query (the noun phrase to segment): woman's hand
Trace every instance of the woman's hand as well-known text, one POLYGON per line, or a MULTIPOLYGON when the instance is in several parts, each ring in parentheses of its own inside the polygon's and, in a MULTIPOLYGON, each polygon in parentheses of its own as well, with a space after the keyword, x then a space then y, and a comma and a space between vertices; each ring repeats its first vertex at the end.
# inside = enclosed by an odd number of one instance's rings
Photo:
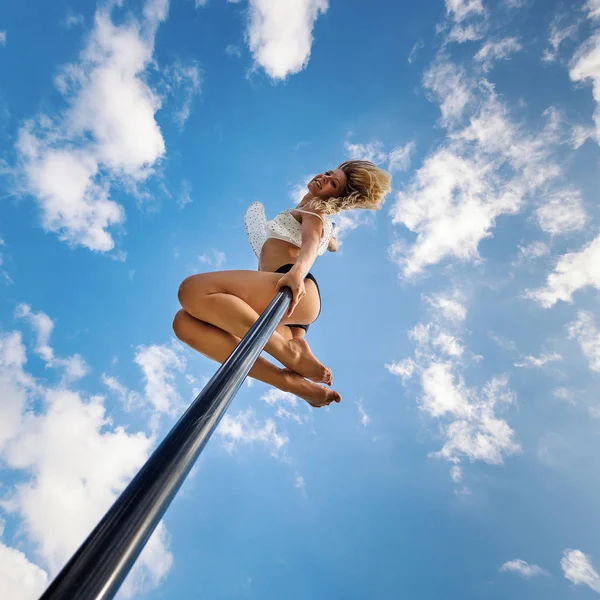
POLYGON ((300 272, 292 268, 289 272, 284 274, 277 283, 276 288, 276 293, 283 287, 287 286, 292 290, 293 298, 290 304, 287 315, 288 319, 293 313, 296 307, 306 294, 305 287, 304 278, 300 272))

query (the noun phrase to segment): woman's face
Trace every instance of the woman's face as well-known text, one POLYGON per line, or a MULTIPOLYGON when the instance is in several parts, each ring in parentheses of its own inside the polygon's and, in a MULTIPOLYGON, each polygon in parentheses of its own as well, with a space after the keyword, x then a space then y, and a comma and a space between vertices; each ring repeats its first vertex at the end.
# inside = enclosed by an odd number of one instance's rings
POLYGON ((342 196, 347 184, 347 177, 343 170, 339 169, 335 169, 315 176, 308 184, 307 187, 313 196, 323 198, 338 197, 342 196))

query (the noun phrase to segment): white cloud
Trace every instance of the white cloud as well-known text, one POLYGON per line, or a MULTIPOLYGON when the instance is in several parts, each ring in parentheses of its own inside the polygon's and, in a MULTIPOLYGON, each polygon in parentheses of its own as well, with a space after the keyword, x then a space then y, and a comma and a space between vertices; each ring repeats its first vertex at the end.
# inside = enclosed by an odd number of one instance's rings
POLYGON ((0 332, 0 389, 2 393, 2 402, 0 402, 0 454, 4 448, 6 444, 20 429, 24 412, 28 402, 29 395, 35 393, 37 386, 34 379, 25 372, 23 368, 27 360, 26 351, 20 332, 14 332, 7 334, 0 332))
POLYGON ((526 578, 531 578, 537 576, 548 574, 546 570, 539 566, 534 564, 529 564, 521 559, 514 559, 503 564, 500 568, 500 572, 514 572, 526 578))
POLYGON ((573 294, 579 290, 588 287, 600 288, 600 234, 579 252, 571 252, 560 256, 553 270, 547 277, 545 286, 539 289, 525 292, 527 296, 539 302, 546 308, 550 308, 559 301, 571 303, 573 299, 573 294))
POLYGON ((224 252, 217 250, 213 249, 209 252, 199 256, 198 259, 201 262, 209 265, 217 270, 221 269, 221 268, 226 261, 226 256, 224 252))
POLYGON ((561 561, 561 565, 565 578, 577 585, 586 585, 596 592, 600 593, 600 576, 591 565, 589 556, 578 550, 564 549, 561 561))
MULTIPOLYGON (((304 416, 298 412, 298 398, 292 393, 282 391, 275 388, 272 388, 261 396, 261 400, 265 401, 267 405, 275 408, 275 417, 285 420, 292 420, 299 424, 305 423, 308 419, 306 415, 304 416)), ((303 408, 306 405, 302 403, 303 408)))
POLYGON ((41 114, 23 124, 19 131, 16 146, 18 157, 16 176, 22 193, 32 194, 39 202, 44 230, 58 233, 60 239, 74 246, 83 246, 99 252, 111 251, 115 244, 109 229, 124 222, 124 208, 110 199, 111 185, 124 184, 133 189, 150 175, 155 164, 166 152, 160 129, 154 117, 161 101, 144 80, 144 72, 151 63, 156 29, 167 13, 168 0, 147 0, 141 21, 130 19, 117 26, 111 20, 110 9, 100 8, 95 15, 95 25, 77 62, 65 66, 56 78, 56 86, 66 99, 67 109, 55 118, 41 114))
POLYGON ((36 343, 34 349, 36 353, 46 362, 52 361, 54 357, 54 352, 49 343, 50 336, 54 327, 54 324, 48 315, 42 312, 33 313, 29 305, 23 304, 19 304, 15 311, 15 318, 19 318, 26 319, 36 333, 36 343))
POLYGON ((495 61, 504 60, 509 59, 511 55, 524 49, 518 39, 514 37, 510 37, 494 41, 490 40, 484 43, 473 59, 481 64, 484 71, 488 71, 492 66, 495 61))
POLYGON ((551 362, 559 361, 562 360, 562 356, 557 353, 554 352, 542 354, 539 358, 530 355, 524 357, 523 362, 515 362, 513 366, 520 368, 540 368, 551 362))
MULTIPOLYGON (((466 388, 460 377, 456 382, 450 377, 434 390, 438 395, 430 399, 433 409, 437 408, 435 401, 445 403, 442 394, 448 393, 457 401, 455 406, 447 408, 456 419, 443 429, 447 439, 445 446, 436 455, 451 461, 459 461, 462 455, 472 460, 482 460, 490 464, 502 464, 504 455, 509 455, 520 451, 520 446, 513 440, 514 432, 506 422, 496 416, 495 411, 503 404, 511 404, 514 400, 514 395, 510 392, 506 378, 492 378, 483 388, 479 394, 472 388, 466 388), (465 400, 470 403, 468 414, 463 414, 463 410, 466 409, 465 400)), ((428 379, 424 375, 422 384, 425 391, 428 387, 428 379)))
POLYGON ((42 595, 49 583, 48 578, 48 574, 42 569, 33 563, 20 551, 5 545, 0 542, 0 588, 5 598, 13 600, 31 600, 42 595))
POLYGON ((376 141, 365 144, 346 142, 345 143, 345 150, 349 158, 353 160, 366 160, 375 163, 382 163, 388 159, 388 154, 383 151, 383 145, 380 141, 376 141))
POLYGON ((467 314, 467 310, 463 303, 463 298, 459 292, 455 291, 451 294, 440 293, 429 296, 425 296, 425 299, 430 306, 443 318, 456 323, 465 320, 467 314))
POLYGON ((423 76, 423 86, 432 93, 439 103, 442 116, 442 124, 446 127, 452 125, 462 117, 468 105, 473 102, 473 84, 468 78, 463 69, 443 56, 438 56, 423 76))
POLYGON ((296 473, 295 480, 295 487, 302 490, 305 490, 305 481, 303 476, 302 476, 298 473, 296 473))
POLYGON ((271 406, 281 404, 281 403, 285 404, 286 403, 294 407, 298 405, 298 399, 294 394, 280 390, 275 388, 270 388, 266 393, 261 396, 261 399, 271 406))
POLYGON ((401 224, 417 235, 413 243, 398 240, 389 249, 389 258, 400 265, 402 276, 409 278, 423 273, 426 267, 451 258, 464 262, 480 260, 478 248, 482 239, 489 237, 498 217, 518 213, 526 201, 542 188, 546 188, 562 172, 552 155, 560 134, 556 110, 546 111, 546 126, 535 135, 525 133, 522 127, 511 121, 506 107, 495 94, 493 86, 484 79, 470 79, 461 67, 454 64, 441 54, 424 76, 423 83, 440 105, 442 124, 449 129, 447 137, 425 160, 405 189, 398 193, 390 213, 395 224, 401 224))
POLYGON ((185 65, 178 61, 163 70, 163 87, 166 95, 170 96, 177 101, 178 107, 174 109, 172 117, 177 126, 182 130, 191 113, 192 103, 195 96, 200 94, 202 81, 201 71, 196 61, 192 61, 185 65))
POLYGON ((570 404, 575 405, 576 403, 574 397, 574 393, 570 390, 566 388, 562 387, 561 388, 557 388, 552 391, 552 394, 555 398, 566 401, 570 404))
POLYGON ((456 465, 454 465, 450 470, 450 474, 452 479, 455 483, 459 483, 462 479, 462 470, 460 466, 456 465))
MULTIPOLYGON (((19 473, 12 488, 5 489, 0 505, 8 512, 20 517, 19 530, 33 546, 36 559, 53 578, 114 501, 119 493, 147 458, 154 441, 141 432, 129 433, 122 427, 114 427, 106 412, 102 396, 83 397, 79 392, 64 387, 48 389, 38 385, 24 369, 26 356, 20 332, 0 335, 0 395, 3 399, 0 410, 0 457, 5 467, 19 473), (33 397, 42 397, 42 409, 35 413, 28 410, 33 397)), ((124 594, 132 596, 141 590, 156 586, 170 568, 173 559, 168 549, 166 531, 161 524, 140 557, 131 576, 125 583, 124 594)), ((43 581, 43 573, 26 564, 12 553, 11 560, 19 561, 21 570, 30 582, 43 581)))
POLYGON ((564 189, 556 192, 549 197, 548 201, 538 208, 535 212, 537 220, 542 230, 553 236, 565 234, 583 230, 588 220, 588 216, 583 206, 581 195, 579 191, 575 189, 564 189))
POLYGON ((6 31, 2 30, 1 32, 0 30, 0 45, 2 46, 6 46, 7 40, 7 36, 6 31))
POLYGON ((277 456, 282 447, 289 442, 289 438, 286 436, 277 432, 277 428, 275 423, 272 419, 268 419, 261 424, 256 417, 255 413, 252 409, 248 409, 244 412, 239 412, 234 416, 227 414, 224 416, 216 432, 221 438, 222 444, 229 453, 233 453, 240 445, 252 446, 257 443, 263 444, 270 449, 272 455, 277 456))
POLYGON ((464 347, 462 346, 457 338, 445 332, 440 332, 432 341, 433 345, 437 347, 448 356, 455 357, 459 357, 463 355, 464 351, 464 347))
POLYGON ((446 10, 449 16, 456 22, 460 22, 474 15, 481 15, 485 13, 485 10, 483 6, 482 0, 446 0, 446 10))
MULTIPOLYGON (((589 38, 581 45, 571 62, 569 74, 572 81, 577 82, 585 82, 589 80, 592 85, 592 90, 593 96, 596 102, 596 108, 594 114, 594 119, 596 127, 596 136, 598 141, 600 141, 600 27, 596 26, 589 38)), ((597 26, 600 21, 600 11, 596 0, 589 0, 586 4, 589 19, 597 26)))
POLYGON ((408 357, 398 362, 386 363, 385 367, 391 374, 399 376, 402 380, 403 383, 405 383, 411 378, 415 371, 416 367, 416 363, 411 359, 413 358, 408 357))
POLYGON ((448 17, 451 22, 451 29, 448 35, 448 41, 455 41, 459 43, 481 39, 485 34, 487 27, 487 14, 483 5, 482 0, 446 0, 446 9, 448 17))
POLYGON ((268 0, 249 0, 249 19, 246 35, 249 47, 254 57, 255 66, 262 67, 272 79, 284 79, 289 75, 296 73, 305 68, 309 61, 313 39, 312 31, 316 20, 320 14, 327 11, 329 4, 328 0, 279 0, 275 2, 268 0))
POLYGON ((161 413, 173 414, 184 404, 174 383, 176 372, 183 372, 186 366, 186 360, 181 354, 178 346, 166 344, 162 345, 155 344, 148 346, 139 345, 133 362, 139 365, 142 370, 145 380, 145 398, 156 412, 161 413))
POLYGON ((569 338, 576 339, 580 346, 588 361, 589 367, 592 371, 600 372, 600 332, 596 327, 594 316, 590 312, 581 310, 577 314, 577 320, 568 325, 568 330, 569 338))
POLYGON ((386 366, 391 373, 400 376, 405 384, 413 375, 417 374, 422 394, 417 401, 422 411, 441 421, 440 430, 444 440, 443 449, 431 454, 457 464, 464 458, 474 461, 481 460, 490 464, 502 464, 504 456, 518 452, 521 448, 514 440, 514 432, 505 421, 499 418, 497 413, 502 407, 514 403, 515 397, 509 388, 506 377, 494 377, 479 390, 466 384, 461 372, 465 366, 464 349, 456 343, 456 337, 447 331, 447 327, 456 327, 462 319, 456 319, 456 313, 449 313, 454 320, 443 322, 443 312, 432 302, 433 309, 437 311, 432 322, 418 325, 409 334, 416 344, 414 357, 386 366))

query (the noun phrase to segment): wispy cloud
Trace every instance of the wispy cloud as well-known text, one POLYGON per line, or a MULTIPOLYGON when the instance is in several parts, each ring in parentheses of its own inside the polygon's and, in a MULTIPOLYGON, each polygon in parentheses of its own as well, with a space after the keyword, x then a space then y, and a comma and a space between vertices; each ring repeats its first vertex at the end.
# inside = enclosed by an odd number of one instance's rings
POLYGON ((191 114, 194 97, 201 93, 202 74, 198 63, 194 61, 184 64, 179 60, 164 69, 162 85, 165 95, 171 98, 173 105, 172 118, 181 131, 191 114))
POLYGON ((54 323, 47 314, 42 311, 36 313, 32 311, 30 306, 25 304, 19 304, 15 311, 15 318, 24 319, 33 329, 36 335, 36 342, 34 350, 46 364, 47 368, 59 368, 63 369, 63 382, 73 382, 79 380, 90 372, 90 369, 86 362, 78 353, 66 358, 57 357, 53 349, 50 345, 50 337, 54 327, 54 323))
POLYGON ((581 310, 577 312, 577 319, 568 325, 568 332, 569 338, 574 339, 578 342, 583 352, 587 359, 589 367, 592 371, 600 372, 600 332, 597 328, 593 314, 587 311, 581 310))
POLYGON ((409 334, 415 342, 416 348, 413 357, 386 366, 391 373, 400 376, 405 384, 414 376, 418 378, 422 394, 417 401, 422 411, 441 421, 440 429, 445 441, 443 448, 432 454, 458 465, 464 457, 473 460, 481 460, 490 464, 502 464, 504 456, 518 452, 521 448, 514 440, 514 432, 506 422, 497 415, 501 408, 514 403, 515 397, 508 387, 506 376, 492 378, 479 390, 466 384, 462 373, 467 363, 466 354, 462 348, 458 352, 455 331, 461 320, 448 321, 444 316, 444 311, 436 308, 432 302, 433 313, 430 323, 417 325, 409 334), (440 337, 446 341, 440 344, 440 337))
POLYGON ((446 10, 449 22, 438 29, 450 28, 447 38, 448 41, 462 43, 481 39, 485 34, 487 30, 487 13, 484 7, 482 0, 446 0, 446 10))
POLYGON ((85 20, 83 15, 79 13, 74 13, 73 11, 69 11, 63 21, 63 26, 67 29, 71 29, 78 26, 83 25, 85 20))
POLYGON ((542 354, 538 357, 530 355, 524 357, 522 362, 515 362, 514 366, 518 368, 540 368, 551 362, 559 361, 562 360, 562 356, 557 353, 554 352, 542 354))
POLYGON ((504 39, 486 41, 480 49, 475 55, 474 60, 482 65, 483 71, 489 71, 496 61, 507 60, 515 53, 521 51, 523 48, 519 40, 514 37, 502 38, 504 39))
POLYGON ((416 145, 414 141, 409 142, 402 146, 395 147, 389 152, 384 151, 382 142, 376 140, 368 143, 353 143, 347 140, 345 143, 345 149, 346 153, 350 159, 361 160, 366 160, 381 165, 387 163, 387 168, 391 171, 404 171, 409 169, 412 157, 416 149, 416 145))
POLYGON ((209 252, 199 256, 198 259, 201 263, 204 263, 209 265, 218 271, 225 264, 226 260, 226 256, 224 252, 214 249, 209 252))
POLYGON ((289 441, 288 437, 278 432, 275 422, 271 419, 260 422, 252 409, 241 411, 234 415, 225 414, 216 432, 220 436, 222 445, 230 454, 241 446, 252 446, 256 444, 264 444, 270 451, 272 455, 277 456, 279 452, 289 441))
POLYGON ((514 559, 503 564, 500 568, 500 572, 514 572, 526 578, 531 578, 542 575, 548 575, 547 571, 538 565, 533 564, 529 564, 525 561, 521 559, 514 559))
POLYGON ((546 283, 542 288, 527 291, 526 295, 541 304, 546 308, 552 307, 559 301, 572 302, 574 293, 587 287, 600 288, 600 234, 578 252, 569 252, 559 257, 552 272, 547 275, 546 283))
POLYGON ((370 424, 371 419, 370 417, 365 410, 363 404, 362 400, 360 400, 356 402, 356 403, 359 414, 360 420, 361 420, 361 424, 365 427, 370 424))
POLYGON ((191 191, 192 191, 192 187, 190 182, 184 179, 181 184, 181 190, 179 195, 177 201, 178 206, 182 209, 188 204, 192 202, 191 191))

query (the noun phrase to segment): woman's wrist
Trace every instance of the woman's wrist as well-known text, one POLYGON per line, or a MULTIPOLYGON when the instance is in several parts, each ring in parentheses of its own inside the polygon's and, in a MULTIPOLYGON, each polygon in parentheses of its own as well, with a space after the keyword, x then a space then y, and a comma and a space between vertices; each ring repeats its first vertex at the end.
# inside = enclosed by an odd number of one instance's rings
POLYGON ((300 263, 295 263, 293 267, 290 269, 290 273, 300 277, 305 277, 306 273, 306 271, 302 266, 300 263))

